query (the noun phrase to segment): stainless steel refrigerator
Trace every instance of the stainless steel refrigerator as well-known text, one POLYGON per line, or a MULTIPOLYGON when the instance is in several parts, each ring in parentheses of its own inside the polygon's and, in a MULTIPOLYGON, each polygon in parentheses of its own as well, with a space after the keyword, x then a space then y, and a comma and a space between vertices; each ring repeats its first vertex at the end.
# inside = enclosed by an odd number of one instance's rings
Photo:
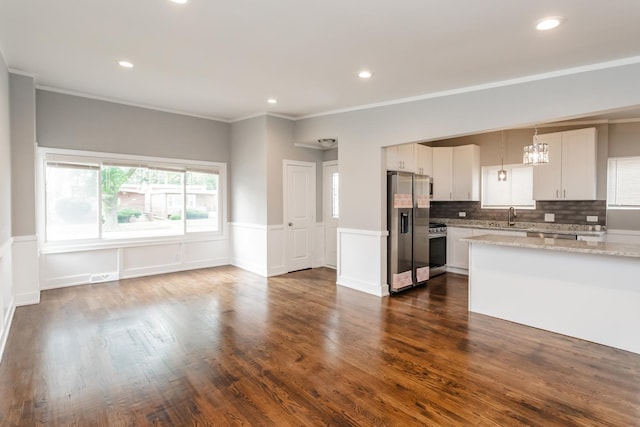
POLYGON ((387 223, 389 235, 388 240, 388 284, 391 293, 403 291, 424 283, 429 279, 429 219, 431 184, 431 177, 409 173, 388 171, 387 176, 387 223))

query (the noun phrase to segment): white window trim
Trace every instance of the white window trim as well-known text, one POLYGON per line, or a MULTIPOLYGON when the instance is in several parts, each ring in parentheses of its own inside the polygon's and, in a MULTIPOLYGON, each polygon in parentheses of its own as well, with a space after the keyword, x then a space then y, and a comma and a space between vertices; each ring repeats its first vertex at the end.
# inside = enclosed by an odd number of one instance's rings
POLYGON ((636 205, 618 205, 610 203, 612 197, 613 197, 610 191, 610 184, 609 180, 611 179, 611 166, 612 162, 616 162, 619 160, 624 160, 637 159, 640 163, 640 156, 621 156, 617 157, 612 157, 608 158, 607 163, 607 195, 606 206, 607 210, 640 210, 640 204, 636 205))
POLYGON ((36 166, 37 225, 38 229, 38 239, 41 253, 55 253, 151 245, 166 243, 223 240, 228 238, 227 215, 227 163, 134 155, 41 147, 37 147, 36 166), (48 242, 45 241, 46 214, 45 209, 45 168, 47 156, 60 156, 60 158, 81 159, 89 163, 93 162, 106 163, 118 161, 134 164, 139 162, 141 166, 164 166, 168 168, 197 171, 201 172, 214 171, 218 172, 218 183, 219 211, 218 215, 219 227, 218 231, 201 231, 191 232, 176 236, 142 237, 135 237, 120 239, 90 239, 48 242))

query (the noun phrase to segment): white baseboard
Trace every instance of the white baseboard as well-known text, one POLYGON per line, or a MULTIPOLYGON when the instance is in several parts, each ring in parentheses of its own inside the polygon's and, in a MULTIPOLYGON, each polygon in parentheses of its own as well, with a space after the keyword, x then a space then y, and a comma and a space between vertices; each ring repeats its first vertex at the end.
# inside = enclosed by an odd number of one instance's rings
POLYGON ((12 263, 11 271, 15 304, 18 306, 40 303, 39 257, 37 236, 33 235, 31 236, 13 236, 12 251, 11 259, 12 263))
POLYGON ((235 223, 229 223, 230 232, 231 264, 237 267, 265 277, 268 275, 268 257, 267 250, 268 228, 266 225, 235 223))
POLYGON ((40 290, 25 293, 17 294, 14 297, 15 305, 16 307, 28 305, 37 304, 40 302, 40 290))
POLYGON ((447 273, 448 272, 459 274, 466 275, 468 276, 468 269, 460 268, 451 266, 447 266, 446 269, 447 273))

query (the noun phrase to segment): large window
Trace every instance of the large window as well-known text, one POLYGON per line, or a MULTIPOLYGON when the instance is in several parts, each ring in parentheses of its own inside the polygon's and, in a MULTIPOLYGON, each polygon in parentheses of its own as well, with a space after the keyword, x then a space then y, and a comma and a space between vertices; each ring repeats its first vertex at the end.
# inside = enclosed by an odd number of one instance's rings
POLYGON ((507 181, 498 181, 498 172, 502 166, 486 166, 482 168, 482 208, 505 208, 513 206, 522 209, 535 209, 535 200, 533 200, 533 181, 532 166, 526 166, 518 164, 504 165, 504 168, 507 172, 507 181))
POLYGON ((611 209, 640 209, 640 157, 621 157, 619 158, 610 158, 608 162, 608 179, 607 202, 607 207, 611 209))
POLYGON ((107 157, 52 153, 43 150, 44 218, 45 238, 47 242, 106 240, 156 237, 161 236, 178 236, 190 233, 220 231, 222 218, 219 212, 221 201, 219 166, 202 162, 191 164, 178 161, 170 163, 107 157))

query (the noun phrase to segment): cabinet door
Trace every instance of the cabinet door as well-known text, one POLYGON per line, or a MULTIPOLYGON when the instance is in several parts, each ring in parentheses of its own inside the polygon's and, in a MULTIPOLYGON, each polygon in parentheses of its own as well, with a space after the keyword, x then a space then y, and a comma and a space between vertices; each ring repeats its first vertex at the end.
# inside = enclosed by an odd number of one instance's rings
POLYGON ((417 162, 416 167, 416 173, 422 175, 433 176, 433 151, 432 147, 425 146, 420 144, 416 144, 416 158, 417 162))
POLYGON ((469 269, 469 243, 465 241, 460 241, 461 238, 471 237, 474 233, 474 229, 470 228, 448 227, 447 230, 447 266, 464 269, 469 269))
POLYGON ((596 128, 588 128, 562 132, 562 199, 567 200, 596 200, 596 178, 597 174, 596 165, 597 152, 596 137, 596 128))
POLYGON ((415 144, 404 144, 398 146, 398 157, 400 164, 400 170, 408 172, 414 172, 416 167, 415 144))
POLYGON ((452 200, 452 180, 453 152, 452 147, 433 147, 433 201, 447 201, 452 200))
POLYGON ((549 144, 549 163, 533 166, 533 196, 534 200, 557 200, 561 199, 561 194, 562 146, 562 133, 549 133, 551 134, 538 135, 539 142, 549 144))
POLYGON ((453 147, 453 171, 452 184, 453 192, 452 199, 459 201, 478 201, 480 196, 480 166, 479 147, 475 145, 467 145, 463 146, 453 147))
POLYGON ((399 167, 400 166, 398 154, 398 146, 393 146, 385 148, 386 158, 386 166, 387 170, 395 171, 400 170, 399 167))

